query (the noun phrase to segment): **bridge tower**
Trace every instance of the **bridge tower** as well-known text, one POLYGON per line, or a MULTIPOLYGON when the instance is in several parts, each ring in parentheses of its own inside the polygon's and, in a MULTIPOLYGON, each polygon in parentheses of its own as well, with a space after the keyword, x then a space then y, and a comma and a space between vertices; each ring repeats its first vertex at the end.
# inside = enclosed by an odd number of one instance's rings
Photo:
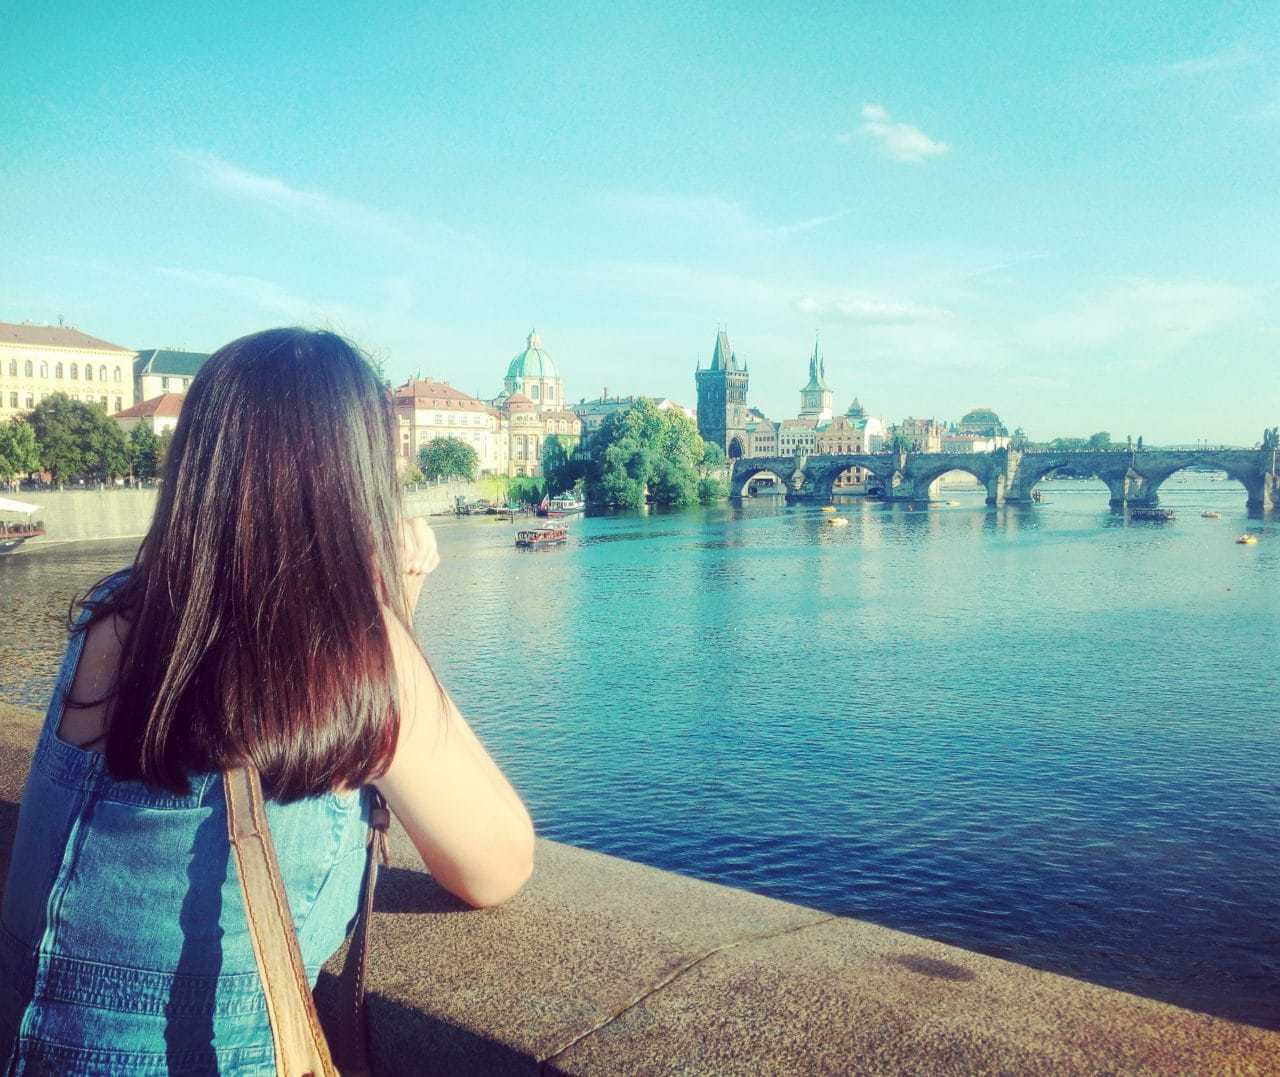
POLYGON ((815 418, 821 423, 831 419, 833 412, 833 394, 825 379, 825 362, 820 353, 817 337, 809 363, 809 381, 801 390, 801 405, 800 416, 806 418, 815 418))
POLYGON ((746 365, 738 361, 723 329, 718 332, 710 368, 704 370, 699 362, 695 375, 697 398, 697 422, 700 435, 707 441, 719 445, 729 459, 734 459, 747 455, 747 394, 749 377, 746 365))

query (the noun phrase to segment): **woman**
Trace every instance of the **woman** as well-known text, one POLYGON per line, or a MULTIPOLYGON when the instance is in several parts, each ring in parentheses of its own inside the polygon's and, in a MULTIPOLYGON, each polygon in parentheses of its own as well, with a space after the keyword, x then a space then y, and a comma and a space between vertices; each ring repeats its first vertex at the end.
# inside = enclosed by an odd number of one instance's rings
POLYGON ((395 461, 395 419, 387 396, 365 358, 334 334, 281 328, 232 341, 208 360, 191 385, 169 453, 154 519, 132 568, 107 578, 81 604, 25 788, 0 922, 0 1064, 1 1073, 275 1073, 271 1034, 234 866, 230 866, 221 772, 247 762, 259 769, 270 801, 266 812, 310 980, 343 940, 358 910, 372 785, 383 794, 439 883, 475 907, 501 903, 519 890, 532 869, 533 829, 521 801, 439 685, 412 634, 412 615, 425 576, 437 563, 434 540, 422 521, 401 521, 395 461))

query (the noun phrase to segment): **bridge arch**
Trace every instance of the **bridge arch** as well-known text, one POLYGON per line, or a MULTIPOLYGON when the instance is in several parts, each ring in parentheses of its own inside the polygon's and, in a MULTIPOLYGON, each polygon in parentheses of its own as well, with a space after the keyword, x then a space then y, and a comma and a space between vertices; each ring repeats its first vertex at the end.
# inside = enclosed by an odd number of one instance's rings
POLYGON ((810 457, 807 467, 815 497, 829 503, 834 495, 836 480, 847 471, 856 468, 866 471, 879 486, 886 490, 891 486, 895 465, 891 457, 878 458, 873 456, 862 455, 842 457, 822 465, 817 464, 814 457, 810 457))
POLYGON ((1149 504, 1158 503, 1160 489, 1164 483, 1174 475, 1190 468, 1198 468, 1224 473, 1228 479, 1237 482, 1245 489, 1247 497, 1252 500, 1254 496, 1254 485, 1260 485, 1260 476, 1252 469, 1243 468, 1231 462, 1215 458, 1211 453, 1200 457, 1176 461, 1172 465, 1164 464, 1152 468, 1142 466, 1142 460, 1135 461, 1134 469, 1143 479, 1142 501, 1149 504))
POLYGON ((726 455, 729 460, 738 460, 746 455, 745 447, 744 443, 740 437, 736 435, 728 443, 726 455))
POLYGON ((743 469, 739 471, 735 469, 731 494, 738 499, 753 496, 750 491, 751 483, 762 477, 768 477, 774 479, 779 486, 781 493, 786 493, 790 487, 789 482, 789 477, 779 469, 764 467, 743 469))

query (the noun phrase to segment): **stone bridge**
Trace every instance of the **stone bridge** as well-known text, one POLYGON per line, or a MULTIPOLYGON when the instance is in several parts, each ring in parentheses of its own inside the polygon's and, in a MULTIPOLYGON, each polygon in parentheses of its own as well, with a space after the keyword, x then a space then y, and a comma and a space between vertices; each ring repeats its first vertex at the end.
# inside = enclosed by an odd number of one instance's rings
POLYGON ((1033 502, 1033 489, 1048 474, 1067 467, 1076 475, 1097 477, 1108 484, 1112 507, 1158 505, 1160 486, 1173 474, 1190 466, 1220 470, 1246 487, 1248 510, 1265 513, 1280 503, 1280 478, 1277 473, 1279 450, 1272 443, 1261 449, 1072 451, 1022 451, 1010 449, 978 454, 926 453, 882 453, 738 458, 732 462, 730 494, 736 498, 748 495, 751 482, 768 475, 779 481, 790 499, 830 501, 837 477, 852 467, 870 472, 869 486, 878 489, 886 501, 925 501, 935 499, 942 475, 954 471, 967 472, 986 488, 988 505, 1033 502))

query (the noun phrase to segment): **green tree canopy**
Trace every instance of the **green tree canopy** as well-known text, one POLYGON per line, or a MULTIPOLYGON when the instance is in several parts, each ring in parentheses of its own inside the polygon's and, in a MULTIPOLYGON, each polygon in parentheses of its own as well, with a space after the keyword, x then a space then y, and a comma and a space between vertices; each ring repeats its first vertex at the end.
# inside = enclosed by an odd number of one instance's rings
POLYGON ((146 480, 156 478, 159 472, 160 456, 160 442, 152 427, 140 421, 130 432, 128 438, 128 451, 133 474, 138 479, 146 480))
POLYGON ((1112 439, 1110 433, 1105 431, 1101 431, 1091 435, 1087 442, 1087 448, 1097 450, 1104 450, 1110 447, 1112 443, 1112 439))
POLYGON ((553 497, 571 489, 582 476, 582 464, 574 458, 574 446, 572 441, 553 434, 544 439, 540 463, 547 493, 553 497))
POLYGON ((543 479, 536 477, 527 477, 522 476, 512 478, 508 485, 507 494, 510 504, 521 505, 535 505, 539 503, 546 493, 546 486, 543 479))
POLYGON ((458 438, 450 437, 436 437, 419 451, 418 464, 427 479, 453 478, 473 479, 479 462, 479 457, 474 447, 458 438))
POLYGON ((125 475, 129 469, 128 445, 118 423, 108 417, 102 406, 74 400, 62 393, 55 393, 41 401, 28 417, 40 448, 40 465, 58 484, 76 477, 100 480, 125 475))
POLYGON ((702 468, 708 466, 706 444, 698 433, 695 423, 679 409, 659 410, 650 400, 642 399, 627 408, 609 415, 593 438, 590 447, 591 465, 587 470, 585 485, 587 500, 593 504, 629 508, 639 507, 648 499, 657 504, 686 505, 697 499, 702 468))
POLYGON ((35 471, 40 465, 39 447, 34 430, 29 423, 20 418, 15 418, 0 425, 0 481, 8 482, 19 476, 35 471))

